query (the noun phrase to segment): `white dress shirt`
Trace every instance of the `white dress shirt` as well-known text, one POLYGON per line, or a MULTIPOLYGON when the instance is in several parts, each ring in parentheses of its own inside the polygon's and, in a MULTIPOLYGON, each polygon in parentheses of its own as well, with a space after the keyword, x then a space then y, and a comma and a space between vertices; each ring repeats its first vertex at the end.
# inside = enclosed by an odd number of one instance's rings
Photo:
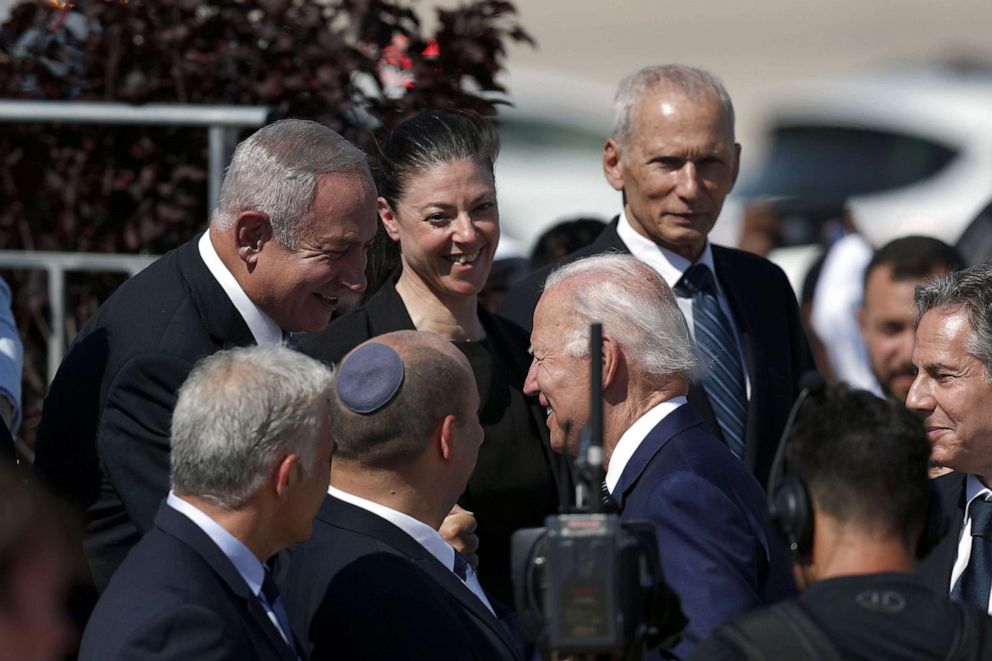
MULTIPOLYGON (((949 590, 953 587, 964 572, 970 559, 972 542, 971 527, 971 503, 978 498, 982 498, 986 500, 992 500, 992 490, 984 486, 975 475, 969 474, 966 480, 966 503, 964 521, 962 525, 956 559, 952 570, 949 590)), ((990 595, 990 601, 987 605, 986 611, 992 616, 992 595, 990 595)))
POLYGON ((210 234, 207 230, 202 235, 198 243, 199 253, 208 269, 227 295, 231 302, 243 318, 258 345, 277 344, 283 341, 284 337, 281 329, 268 315, 253 303, 221 260, 210 240, 210 234))
POLYGON ((637 449, 646 436, 666 417, 681 406, 687 403, 685 396, 678 396, 656 405, 640 416, 623 434, 618 441, 610 457, 605 482, 609 492, 613 493, 626 466, 637 449))
MULTIPOLYGON (((434 528, 406 514, 339 489, 329 485, 328 492, 331 496, 365 510, 393 524, 411 537, 442 564, 454 573, 455 550, 446 542, 434 528)), ((475 570, 469 565, 464 583, 486 607, 489 611, 495 613, 479 581, 475 570)))
MULTIPOLYGON (((693 263, 682 256, 655 243, 635 231, 622 211, 617 226, 617 233, 632 255, 653 268, 664 280, 672 290, 677 303, 685 318, 691 335, 695 339, 691 296, 681 296, 675 292, 675 286, 693 263)), ((727 297, 719 283, 717 270, 714 263, 710 245, 708 241, 697 262, 708 267, 713 275, 717 291, 718 302, 723 313, 730 323, 731 329, 738 347, 745 382, 746 396, 750 399, 751 389, 746 352, 741 340, 727 297)))
POLYGON ((276 616, 268 602, 260 593, 265 576, 265 569, 260 561, 249 548, 204 512, 191 503, 177 496, 170 490, 166 500, 167 505, 185 516, 204 532, 231 562, 262 606, 270 620, 290 647, 294 647, 291 636, 291 632, 283 631, 276 616))

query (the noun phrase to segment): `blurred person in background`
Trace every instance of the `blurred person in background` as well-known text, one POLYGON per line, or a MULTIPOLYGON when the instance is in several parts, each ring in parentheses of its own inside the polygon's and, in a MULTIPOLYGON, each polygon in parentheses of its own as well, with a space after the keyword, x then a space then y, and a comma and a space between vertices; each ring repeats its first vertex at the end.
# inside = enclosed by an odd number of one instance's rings
POLYGON ((357 299, 364 288, 365 249, 375 233, 375 191, 364 153, 326 126, 303 120, 285 120, 263 127, 238 145, 227 171, 208 230, 165 256, 120 286, 76 336, 48 391, 37 438, 36 471, 86 513, 88 526, 84 542, 95 585, 101 591, 128 552, 153 525, 157 509, 169 490, 170 423, 177 392, 197 360, 220 350, 239 346, 270 345, 285 341, 289 331, 316 331, 325 327, 335 309, 357 299))
POLYGON ((23 362, 23 346, 18 333, 18 329, 11 308, 12 304, 11 291, 4 279, 0 277, 0 423, 0 460, 15 461, 15 455, 13 438, 19 428, 21 417, 21 377, 23 362))
MULTIPOLYGON (((615 97, 612 135, 604 144, 603 170, 610 185, 622 194, 622 211, 591 245, 568 256, 562 262, 610 251, 630 253, 656 270, 674 292, 696 343, 711 368, 701 383, 690 384, 688 397, 713 430, 764 484, 792 403, 798 394, 800 377, 814 365, 800 322, 795 296, 783 271, 764 258, 743 251, 712 245, 707 239, 738 176, 741 146, 735 142, 733 104, 724 86, 714 75, 696 68, 676 64, 644 67, 622 81, 615 97)), ((547 266, 522 281, 507 294, 503 312, 522 326, 530 327, 543 284, 552 268, 547 266)))
POLYGON ((921 418, 932 448, 932 464, 955 471, 934 480, 950 516, 950 532, 919 568, 919 574, 936 590, 951 593, 952 598, 970 603, 992 613, 992 443, 992 269, 992 265, 982 264, 934 278, 917 286, 914 297, 916 308, 916 333, 913 360, 917 373, 907 395, 906 406, 921 418))
POLYGON ((0 661, 51 661, 62 658, 77 639, 65 610, 67 590, 77 571, 77 555, 71 551, 79 544, 75 524, 51 497, 34 484, 25 481, 10 467, 0 465, 0 661))
POLYGON ((321 334, 299 338, 302 350, 329 363, 337 363, 348 351, 369 338, 397 330, 431 330, 454 343, 471 364, 480 395, 479 417, 486 436, 475 470, 459 503, 478 517, 480 577, 498 599, 512 604, 510 577, 510 535, 519 528, 542 525, 545 516, 557 512, 560 502, 566 501, 571 490, 567 461, 551 452, 544 423, 545 414, 535 399, 526 397, 522 390, 529 363, 527 334, 515 325, 480 306, 477 296, 487 281, 500 236, 499 213, 493 169, 499 146, 497 130, 488 119, 463 111, 426 111, 402 123, 388 136, 381 149, 378 211, 389 237, 401 247, 401 269, 397 278, 388 280, 365 306, 336 320, 321 334))
POLYGON ((561 259, 568 255, 593 243, 605 228, 606 224, 602 219, 591 217, 579 217, 560 221, 541 234, 533 246, 530 256, 530 268, 536 270, 561 259))
POLYGON ((246 661, 289 661, 307 658, 267 563, 279 551, 310 536, 313 519, 327 490, 333 447, 328 412, 333 377, 328 367, 283 345, 248 346, 218 352, 198 362, 179 391, 172 419, 171 490, 157 512, 153 528, 133 548, 101 596, 83 635, 80 661, 126 659, 246 661))
POLYGON ((786 472, 774 486, 772 515, 787 542, 794 542, 795 572, 804 591, 799 598, 741 616, 724 625, 696 649, 692 659, 711 661, 751 659, 763 660, 868 659, 879 661, 966 659, 988 659, 992 653, 992 622, 981 608, 950 602, 945 589, 934 590, 913 574, 915 560, 934 546, 942 529, 940 502, 927 477, 930 449, 923 428, 902 403, 839 385, 811 393, 801 406, 788 439, 786 472))
POLYGON ((915 287, 934 277, 962 268, 962 260, 954 248, 937 239, 923 236, 909 236, 893 240, 874 252, 863 274, 863 300, 857 312, 857 318, 874 381, 865 387, 875 394, 894 398, 903 404, 917 373, 912 361, 915 336, 916 309, 913 302, 915 287))

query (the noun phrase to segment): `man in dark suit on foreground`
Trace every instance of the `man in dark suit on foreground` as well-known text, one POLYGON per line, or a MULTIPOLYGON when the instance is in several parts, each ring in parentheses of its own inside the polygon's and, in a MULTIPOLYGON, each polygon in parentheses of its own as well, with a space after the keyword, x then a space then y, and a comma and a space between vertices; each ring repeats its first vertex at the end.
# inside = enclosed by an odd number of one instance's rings
MULTIPOLYGON (((715 433, 765 484, 790 407, 800 390, 800 377, 814 365, 800 322, 796 298, 782 270, 764 258, 735 249, 712 245, 707 238, 737 178, 741 145, 735 143, 733 105, 720 79, 704 71, 683 65, 647 66, 622 81, 615 97, 612 136, 604 143, 603 170, 610 185, 622 194, 623 210, 591 245, 565 258, 564 262, 609 251, 629 253, 653 267, 673 291, 701 353, 719 368, 689 387, 688 400, 698 409, 715 433)), ((552 268, 546 266, 509 290, 501 312, 525 328, 530 328, 541 288, 552 268)))
POLYGON ((197 360, 224 348, 282 342, 285 332, 321 330, 337 307, 356 297, 364 288, 365 248, 375 233, 376 193, 363 153, 330 129, 310 121, 284 120, 262 128, 237 146, 207 232, 166 255, 119 287, 76 337, 49 390, 39 430, 35 466, 41 475, 87 513, 86 552, 96 586, 101 591, 130 548, 151 528, 159 504, 169 489, 169 423, 178 389, 197 360))
POLYGON ((198 364, 178 393, 172 428, 172 490, 155 518, 155 526, 128 555, 101 597, 83 636, 80 660, 104 661, 113 659, 200 660, 293 660, 306 657, 288 621, 284 603, 264 563, 280 550, 311 535, 311 523, 326 490, 333 445, 327 411, 332 379, 328 368, 282 345, 233 349, 215 354, 198 364))
POLYGON ((471 565, 438 535, 440 524, 465 488, 484 436, 477 415, 479 397, 468 361, 451 343, 429 332, 399 331, 370 339, 346 355, 337 373, 330 407, 336 450, 329 491, 315 521, 313 538, 294 549, 285 586, 288 607, 314 658, 337 658, 353 660, 406 659, 517 660, 516 643, 497 616, 501 612, 482 589, 471 565))
POLYGON ((552 446, 559 452, 577 453, 580 429, 589 422, 589 323, 603 323, 603 441, 607 471, 605 485, 624 520, 648 520, 654 525, 665 579, 680 598, 682 609, 689 621, 682 641, 673 650, 681 659, 725 619, 793 593, 790 562, 765 524, 765 498, 759 483, 714 435, 685 395, 697 362, 688 328, 666 283, 651 267, 629 255, 606 255, 578 260, 551 274, 535 313, 531 339, 533 360, 524 391, 536 395, 547 409, 552 446))

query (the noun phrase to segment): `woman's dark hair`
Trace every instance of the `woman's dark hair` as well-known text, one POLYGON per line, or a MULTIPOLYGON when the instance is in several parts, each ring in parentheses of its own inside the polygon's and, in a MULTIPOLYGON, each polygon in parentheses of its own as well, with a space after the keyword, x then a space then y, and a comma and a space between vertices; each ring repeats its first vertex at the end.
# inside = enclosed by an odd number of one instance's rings
POLYGON ((397 199, 402 196, 410 176, 437 166, 457 160, 470 160, 486 165, 491 172, 499 150, 499 136, 495 125, 489 120, 471 111, 457 110, 433 110, 423 112, 399 124, 389 135, 380 148, 378 193, 395 208, 397 199))

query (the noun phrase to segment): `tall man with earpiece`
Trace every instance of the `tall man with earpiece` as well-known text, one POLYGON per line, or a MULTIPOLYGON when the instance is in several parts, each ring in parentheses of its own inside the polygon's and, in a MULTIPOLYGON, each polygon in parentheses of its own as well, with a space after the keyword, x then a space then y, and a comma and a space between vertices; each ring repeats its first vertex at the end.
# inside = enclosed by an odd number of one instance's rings
POLYGON ((929 551, 939 540, 945 523, 939 500, 927 477, 930 448, 922 426, 900 403, 840 385, 814 391, 799 406, 787 440, 785 473, 779 460, 773 468, 769 505, 772 522, 793 551, 796 580, 804 591, 799 598, 754 611, 724 624, 696 649, 692 659, 721 660, 738 659, 984 659, 992 655, 992 620, 978 608, 950 601, 943 591, 933 590, 912 573, 915 559, 929 551))

